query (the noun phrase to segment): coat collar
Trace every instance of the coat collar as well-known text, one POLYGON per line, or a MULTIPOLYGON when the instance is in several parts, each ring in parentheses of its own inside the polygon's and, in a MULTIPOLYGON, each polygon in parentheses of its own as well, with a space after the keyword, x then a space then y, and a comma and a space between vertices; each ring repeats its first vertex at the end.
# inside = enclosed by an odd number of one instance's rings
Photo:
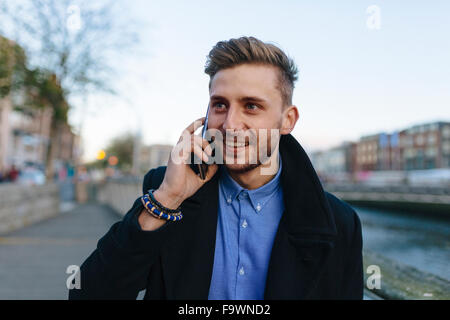
MULTIPOLYGON (((309 297, 323 269, 330 250, 334 245, 337 233, 335 223, 323 189, 306 153, 291 134, 281 136, 279 146, 282 162, 281 180, 285 205, 285 210, 279 224, 271 254, 266 282, 265 299, 303 299, 309 297)), ((215 174, 213 178, 205 184, 189 199, 185 214, 190 219, 196 219, 196 232, 198 236, 193 244, 195 248, 189 261, 185 266, 187 274, 194 273, 200 275, 192 279, 186 275, 181 277, 178 298, 207 299, 213 269, 217 222, 219 174, 215 174), (200 214, 199 220, 194 218, 200 214)), ((174 247, 172 264, 166 259, 167 270, 177 270, 181 262, 178 257, 182 255, 174 247)), ((175 297, 175 287, 170 295, 175 297)))
POLYGON ((333 236, 336 235, 336 228, 333 216, 325 195, 323 188, 317 175, 306 153, 302 147, 290 133, 289 135, 283 135, 280 140, 280 152, 282 155, 283 167, 287 168, 281 172, 281 181, 283 188, 286 209, 285 216, 284 214, 287 231, 291 234, 316 234, 333 236))
MULTIPOLYGON (((286 209, 282 219, 286 225, 286 230, 292 235, 303 234, 331 236, 332 237, 336 235, 336 228, 333 216, 320 181, 304 149, 292 135, 281 135, 279 146, 282 161, 281 182, 283 189, 285 208, 286 209)), ((201 187, 196 194, 190 199, 206 208, 211 201, 213 207, 218 205, 218 198, 211 195, 218 192, 218 184, 220 176, 220 169, 208 183, 201 187)))

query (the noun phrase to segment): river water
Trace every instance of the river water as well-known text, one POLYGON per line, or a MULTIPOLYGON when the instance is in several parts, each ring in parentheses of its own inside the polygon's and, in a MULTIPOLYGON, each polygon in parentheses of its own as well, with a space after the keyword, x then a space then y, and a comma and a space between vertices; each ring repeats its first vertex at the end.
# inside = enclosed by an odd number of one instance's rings
POLYGON ((363 245, 365 249, 368 249, 392 259, 419 269, 433 274, 450 281, 450 220, 445 220, 425 217, 421 215, 414 215, 404 212, 383 210, 354 206, 353 207, 360 217, 362 223, 363 237, 363 245))

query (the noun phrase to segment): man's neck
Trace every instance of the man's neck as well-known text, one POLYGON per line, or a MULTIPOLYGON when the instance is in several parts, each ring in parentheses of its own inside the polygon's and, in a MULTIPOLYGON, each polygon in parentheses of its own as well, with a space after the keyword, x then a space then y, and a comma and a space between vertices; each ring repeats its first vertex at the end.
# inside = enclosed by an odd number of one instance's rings
POLYGON ((252 170, 242 173, 233 173, 227 169, 229 174, 238 184, 244 188, 249 190, 256 189, 264 185, 270 181, 277 173, 279 169, 279 156, 278 152, 274 152, 267 162, 257 167, 252 170), (270 168, 273 160, 275 161, 274 170, 270 170, 274 174, 262 174, 262 168, 270 168))

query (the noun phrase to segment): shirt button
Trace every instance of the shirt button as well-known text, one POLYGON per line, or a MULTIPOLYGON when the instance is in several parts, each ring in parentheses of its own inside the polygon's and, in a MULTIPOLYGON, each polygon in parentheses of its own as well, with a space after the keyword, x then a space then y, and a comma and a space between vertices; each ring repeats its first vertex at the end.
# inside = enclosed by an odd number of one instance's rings
POLYGON ((243 267, 241 267, 239 271, 239 273, 242 277, 245 273, 245 272, 243 267))
POLYGON ((259 212, 261 209, 261 205, 258 203, 256 207, 256 210, 259 212))
POLYGON ((244 220, 242 224, 242 227, 245 228, 249 225, 248 224, 246 220, 244 220))
POLYGON ((232 201, 231 197, 228 197, 227 199, 227 203, 229 203, 229 205, 232 201))

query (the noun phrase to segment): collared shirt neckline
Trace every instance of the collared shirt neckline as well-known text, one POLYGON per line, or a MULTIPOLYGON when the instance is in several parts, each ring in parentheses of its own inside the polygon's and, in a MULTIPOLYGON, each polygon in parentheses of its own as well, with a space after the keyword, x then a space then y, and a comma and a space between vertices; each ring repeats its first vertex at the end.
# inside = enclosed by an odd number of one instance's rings
POLYGON ((260 187, 256 189, 250 190, 244 188, 237 183, 229 174, 225 166, 221 166, 221 173, 220 182, 227 204, 231 205, 233 201, 240 199, 238 197, 248 197, 252 206, 256 213, 260 213, 263 209, 270 199, 280 187, 280 178, 282 167, 281 155, 278 153, 279 168, 276 175, 267 183, 260 187))

